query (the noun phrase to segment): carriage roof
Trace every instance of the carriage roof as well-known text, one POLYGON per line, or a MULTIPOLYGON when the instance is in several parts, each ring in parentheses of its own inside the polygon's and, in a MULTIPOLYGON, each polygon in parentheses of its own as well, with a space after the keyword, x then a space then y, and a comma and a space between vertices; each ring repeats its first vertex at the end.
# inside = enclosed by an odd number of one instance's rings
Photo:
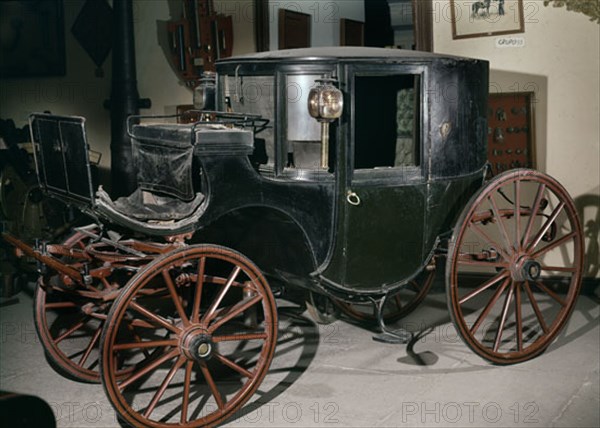
POLYGON ((363 47, 317 47, 313 48, 290 49, 271 51, 241 55, 220 60, 218 63, 224 65, 251 62, 273 61, 282 62, 296 62, 352 60, 424 60, 428 61, 435 60, 441 60, 478 61, 473 59, 418 51, 398 49, 363 47))

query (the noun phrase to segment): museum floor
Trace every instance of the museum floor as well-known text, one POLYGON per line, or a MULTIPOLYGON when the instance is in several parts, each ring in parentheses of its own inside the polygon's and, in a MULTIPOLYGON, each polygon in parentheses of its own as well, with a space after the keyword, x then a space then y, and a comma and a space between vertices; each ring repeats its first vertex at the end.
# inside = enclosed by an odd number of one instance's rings
MULTIPOLYGON (((370 330, 342 321, 327 325, 316 325, 306 314, 281 301, 278 347, 269 374, 252 400, 227 426, 240 427, 324 426, 329 427, 417 426, 600 427, 599 363, 600 359, 600 309, 598 296, 580 296, 573 315, 565 330, 543 355, 531 361, 511 366, 495 366, 484 361, 468 349, 457 336, 448 316, 444 293, 429 294, 419 308, 399 324, 413 331, 421 331, 409 345, 391 345, 373 341, 370 330)), ((0 390, 38 395, 48 402, 56 415, 58 427, 118 427, 115 414, 101 386, 79 383, 63 378, 48 365, 33 326, 31 290, 24 290, 0 309, 2 330, 0 362, 1 366, 0 390)))

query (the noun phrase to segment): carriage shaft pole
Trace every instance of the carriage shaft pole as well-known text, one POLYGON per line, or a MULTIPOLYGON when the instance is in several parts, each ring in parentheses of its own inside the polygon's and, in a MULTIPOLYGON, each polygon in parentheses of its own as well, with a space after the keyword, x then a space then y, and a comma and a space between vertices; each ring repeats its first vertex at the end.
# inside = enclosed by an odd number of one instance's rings
POLYGON ((29 257, 31 257, 55 270, 60 273, 65 275, 78 282, 81 283, 83 279, 81 273, 67 265, 66 265, 50 255, 44 254, 40 251, 32 248, 27 244, 8 233, 3 233, 2 238, 7 242, 15 247, 23 254, 29 257))

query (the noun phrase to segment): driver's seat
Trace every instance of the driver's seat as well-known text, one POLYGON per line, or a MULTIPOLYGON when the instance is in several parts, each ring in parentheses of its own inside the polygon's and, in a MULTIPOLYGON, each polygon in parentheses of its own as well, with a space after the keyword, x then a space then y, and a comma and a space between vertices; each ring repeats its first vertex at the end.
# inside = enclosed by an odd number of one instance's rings
POLYGON ((84 211, 94 215, 98 214, 115 223, 143 232, 162 235, 169 235, 190 232, 203 212, 204 194, 193 192, 192 173, 193 146, 191 140, 174 139, 164 135, 153 138, 132 139, 132 147, 137 174, 138 188, 130 195, 113 201, 100 185, 95 198, 93 194, 84 117, 62 116, 35 113, 30 116, 30 128, 35 150, 36 169, 41 186, 49 193, 78 206, 84 211))

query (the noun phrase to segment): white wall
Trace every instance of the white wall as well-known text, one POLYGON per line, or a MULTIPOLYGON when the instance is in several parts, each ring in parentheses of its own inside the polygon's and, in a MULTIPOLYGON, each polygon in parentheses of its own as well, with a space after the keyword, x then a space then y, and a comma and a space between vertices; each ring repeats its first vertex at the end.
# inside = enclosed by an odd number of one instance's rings
MULTIPOLYGON (((104 77, 95 77, 95 65, 72 36, 70 30, 85 1, 81 0, 65 0, 65 30, 67 73, 64 77, 37 79, 3 79, 0 83, 0 116, 4 119, 12 118, 19 127, 25 126, 30 112, 49 110, 56 114, 74 114, 86 117, 90 144, 92 149, 102 152, 102 168, 110 168, 110 113, 101 106, 105 99, 109 98, 111 77, 111 54, 103 66, 104 77)), ((152 109, 142 110, 141 114, 158 114, 173 113, 176 105, 192 103, 192 91, 181 83, 172 69, 159 43, 168 37, 160 28, 165 21, 178 18, 178 11, 169 8, 180 5, 178 1, 156 0, 133 0, 138 89, 141 97, 152 99, 152 109)), ((317 1, 313 0, 292 1, 272 1, 270 5, 271 36, 275 41, 271 48, 277 48, 277 15, 279 7, 302 11, 313 15, 312 36, 314 46, 339 45, 339 18, 347 18, 364 21, 364 0, 317 1)), ((255 52, 253 0, 215 0, 215 11, 232 16, 234 27, 234 55, 255 52)))
POLYGON ((600 68, 600 25, 592 22, 585 15, 568 11, 564 8, 544 7, 542 1, 525 0, 526 19, 525 33, 514 35, 525 37, 525 48, 495 48, 495 37, 486 37, 458 40, 452 40, 451 24, 444 11, 448 6, 448 0, 434 0, 434 52, 482 58, 490 61, 491 75, 490 82, 505 92, 520 90, 535 90, 538 101, 536 108, 538 167, 560 180, 574 197, 586 194, 598 194, 600 190, 600 132, 599 128, 600 68))
MULTIPOLYGON (((102 168, 110 168, 110 113, 102 107, 104 99, 109 98, 111 82, 111 54, 103 66, 104 77, 95 77, 96 66, 73 37, 70 30, 85 1, 81 0, 64 0, 67 73, 65 77, 18 79, 1 79, 0 84, 0 118, 13 119, 18 127, 25 126, 28 116, 32 112, 49 110, 56 114, 80 115, 87 118, 87 129, 91 148, 102 153, 102 168)), ((177 104, 192 104, 192 92, 178 80, 159 44, 159 40, 168 36, 159 30, 161 22, 174 19, 167 0, 134 0, 133 5, 138 87, 140 96, 152 99, 152 109, 142 110, 142 114, 159 114, 172 113, 177 104)), ((215 0, 215 10, 232 16, 234 24, 234 55, 255 52, 254 24, 252 0, 215 0)))
POLYGON ((600 25, 589 20, 585 15, 560 8, 544 7, 542 1, 525 0, 525 33, 513 35, 525 38, 525 48, 495 49, 495 36, 456 40, 452 40, 452 34, 448 0, 434 0, 434 52, 482 58, 490 61, 491 72, 490 79, 492 90, 500 90, 504 92, 523 91, 535 91, 537 100, 536 107, 537 147, 538 168, 559 180, 575 200, 579 209, 586 235, 586 273, 590 276, 600 276, 598 268, 599 248, 598 228, 600 224, 600 60, 600 25))
MULTIPOLYGON (((134 0, 134 16, 136 54, 137 64, 138 89, 141 97, 149 97, 152 101, 152 109, 142 111, 146 114, 174 114, 176 106, 182 104, 191 104, 193 95, 191 89, 186 87, 178 78, 158 43, 166 41, 167 34, 161 30, 160 22, 176 18, 170 14, 177 11, 169 10, 169 3, 165 0, 134 0)), ((239 55, 255 51, 254 21, 252 0, 214 0, 216 12, 232 16, 234 34, 233 55, 239 55)))
POLYGON ((286 9, 311 15, 311 43, 313 47, 335 46, 339 46, 340 42, 339 34, 340 30, 339 23, 341 18, 351 19, 364 22, 364 0, 297 0, 293 1, 283 0, 269 0, 270 30, 270 50, 277 50, 278 48, 279 9, 286 9))

